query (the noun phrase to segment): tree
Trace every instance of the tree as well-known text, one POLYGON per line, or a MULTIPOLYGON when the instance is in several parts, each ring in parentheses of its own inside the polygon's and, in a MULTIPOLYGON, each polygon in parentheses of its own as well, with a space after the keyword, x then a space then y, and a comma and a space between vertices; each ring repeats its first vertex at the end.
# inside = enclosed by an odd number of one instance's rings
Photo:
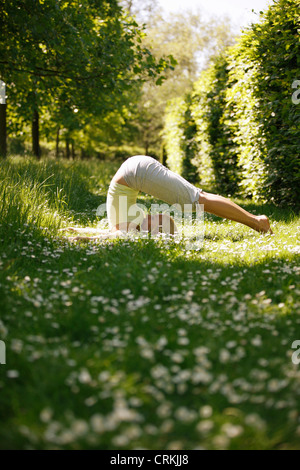
POLYGON ((74 108, 84 110, 83 116, 88 122, 88 116, 92 114, 104 116, 117 107, 124 104, 123 97, 128 89, 141 83, 149 76, 159 76, 168 65, 165 59, 156 59, 147 48, 141 45, 143 31, 133 19, 125 15, 116 0, 83 0, 79 3, 75 1, 57 0, 5 0, 0 13, 0 78, 7 84, 10 109, 18 109, 18 115, 21 122, 32 123, 33 148, 35 154, 39 156, 38 142, 40 110, 42 106, 52 106, 57 96, 64 95, 70 109, 74 108))
POLYGON ((124 9, 124 10, 128 12, 131 17, 136 17, 137 22, 141 24, 143 23, 147 25, 151 20, 152 17, 161 11, 161 7, 159 5, 158 0, 120 0, 119 3, 124 9))
POLYGON ((6 155, 6 86, 4 82, 0 81, 0 157, 6 155))
MULTIPOLYGON (((213 19, 209 20, 204 19, 200 11, 196 12, 187 11, 181 14, 175 13, 166 16, 166 18, 158 8, 149 18, 146 28, 147 34, 142 42, 156 57, 173 55, 176 60, 176 66, 167 70, 164 74, 165 78, 160 87, 155 86, 154 81, 145 83, 143 87, 143 94, 138 99, 132 123, 137 128, 136 141, 145 148, 151 148, 152 153, 159 154, 162 138, 161 133, 164 123, 164 114, 167 103, 172 99, 190 92, 194 82, 200 71, 205 68, 211 57, 221 50, 234 42, 232 30, 229 20, 224 18, 219 20, 213 19)), ((135 2, 135 10, 141 3, 135 2)))

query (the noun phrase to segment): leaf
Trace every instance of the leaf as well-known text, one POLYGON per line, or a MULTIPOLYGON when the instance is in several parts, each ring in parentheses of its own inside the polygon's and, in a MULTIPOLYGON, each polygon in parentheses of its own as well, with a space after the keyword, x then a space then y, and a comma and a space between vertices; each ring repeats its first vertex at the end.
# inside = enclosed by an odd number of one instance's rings
POLYGON ((162 86, 163 81, 167 78, 163 76, 162 76, 160 77, 156 80, 156 85, 160 86, 161 84, 162 86))

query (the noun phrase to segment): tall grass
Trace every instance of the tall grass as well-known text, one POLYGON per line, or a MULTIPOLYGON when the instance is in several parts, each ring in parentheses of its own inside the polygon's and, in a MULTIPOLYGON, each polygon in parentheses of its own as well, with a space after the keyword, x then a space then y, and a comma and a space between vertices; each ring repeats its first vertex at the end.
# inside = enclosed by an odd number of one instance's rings
MULTIPOLYGON (((26 158, 11 158, 0 163, 0 195, 1 201, 0 216, 4 222, 11 224, 15 228, 21 227, 25 224, 35 227, 46 227, 56 230, 63 223, 78 221, 78 212, 83 216, 90 204, 94 202, 94 208, 105 199, 109 178, 115 166, 114 164, 102 164, 93 160, 87 164, 81 162, 71 163, 65 160, 60 162, 45 160, 41 162, 26 158), (100 175, 101 183, 94 181, 100 175), (93 173, 93 169, 97 169, 97 177, 93 173), (96 187, 96 194, 90 191, 96 187)), ((82 217, 83 224, 91 220, 87 217, 82 217)))

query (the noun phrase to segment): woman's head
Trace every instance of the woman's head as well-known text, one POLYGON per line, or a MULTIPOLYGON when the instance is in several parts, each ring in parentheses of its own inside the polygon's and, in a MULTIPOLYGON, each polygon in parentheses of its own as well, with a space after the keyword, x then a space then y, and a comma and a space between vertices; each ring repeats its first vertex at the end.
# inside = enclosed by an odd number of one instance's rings
POLYGON ((170 234, 174 235, 177 231, 177 227, 173 218, 166 214, 155 214, 153 215, 147 215, 141 224, 141 231, 147 231, 154 235, 161 233, 170 234))

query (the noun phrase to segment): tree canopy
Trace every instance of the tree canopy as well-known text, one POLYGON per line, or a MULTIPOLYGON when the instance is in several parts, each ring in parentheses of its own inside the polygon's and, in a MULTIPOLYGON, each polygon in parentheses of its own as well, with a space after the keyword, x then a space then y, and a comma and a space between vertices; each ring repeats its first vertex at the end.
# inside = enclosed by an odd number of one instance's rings
POLYGON ((30 123, 35 118, 42 107, 52 110, 53 115, 65 125, 71 124, 74 128, 89 122, 91 115, 104 116, 128 103, 128 90, 138 86, 148 77, 157 77, 169 66, 169 61, 162 58, 157 58, 142 44, 143 30, 132 18, 125 14, 116 0, 88 0, 76 1, 54 0, 5 0, 0 12, 0 78, 6 83, 9 99, 10 129, 20 129, 20 122, 30 123))

